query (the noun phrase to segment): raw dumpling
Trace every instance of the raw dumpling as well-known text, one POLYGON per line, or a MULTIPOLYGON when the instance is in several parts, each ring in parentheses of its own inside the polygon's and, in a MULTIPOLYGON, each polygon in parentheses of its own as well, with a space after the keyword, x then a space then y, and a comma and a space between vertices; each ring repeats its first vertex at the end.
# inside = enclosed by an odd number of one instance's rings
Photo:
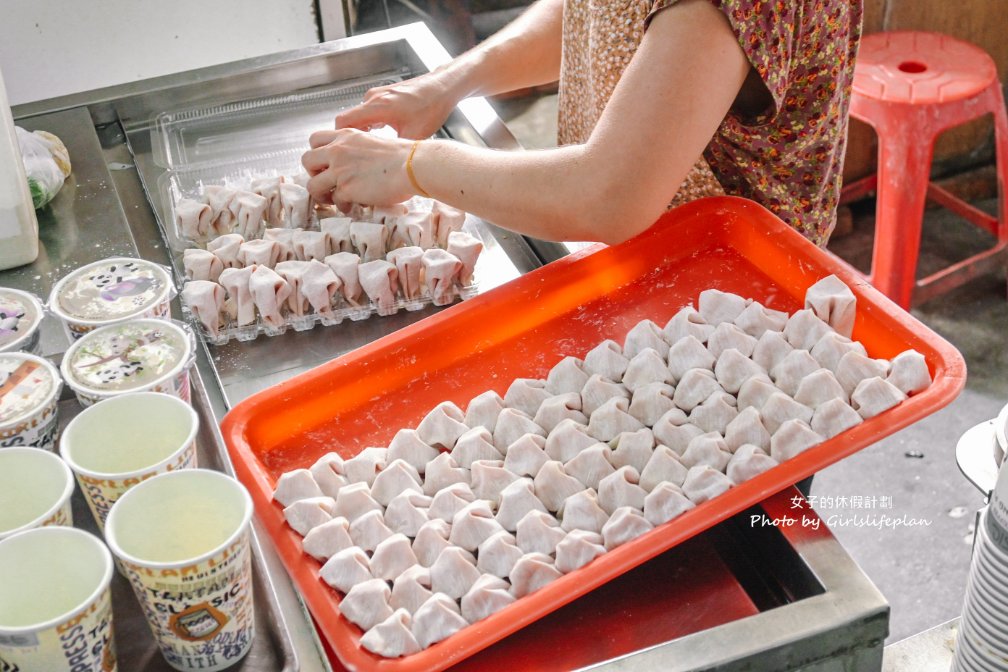
POLYGON ((637 323, 628 333, 624 343, 623 354, 627 359, 632 359, 647 348, 655 350, 664 360, 667 356, 670 345, 665 339, 661 328, 651 320, 646 319, 637 323))
POLYGON ((833 274, 823 278, 808 288, 805 298, 805 308, 810 309, 822 320, 840 334, 849 338, 852 334, 856 311, 856 297, 848 286, 833 274))
POLYGON ((756 376, 746 381, 741 387, 737 395, 737 408, 741 410, 751 406, 759 410, 772 395, 780 392, 776 386, 772 383, 768 377, 756 376))
POLYGON ((402 459, 394 459, 377 475, 371 487, 371 495, 380 505, 387 506, 397 494, 408 491, 412 491, 422 495, 421 478, 416 468, 411 464, 402 459))
POLYGON ((512 570, 510 576, 512 594, 519 599, 534 592, 562 576, 561 572, 556 569, 552 559, 548 555, 540 553, 528 553, 518 560, 512 570))
POLYGON ((392 608, 397 610, 402 609, 413 615, 432 595, 430 569, 417 564, 406 569, 399 576, 394 579, 389 603, 392 608))
POLYGON ((236 323, 239 327, 255 323, 256 305, 250 287, 250 279, 256 267, 247 268, 226 268, 220 275, 219 282, 227 292, 228 299, 234 306, 236 323))
POLYGON ((704 433, 702 429, 688 422, 682 412, 670 411, 657 422, 652 430, 654 435, 659 443, 668 447, 679 455, 683 453, 692 439, 704 433))
POLYGON ((296 259, 293 247, 293 230, 282 228, 266 228, 263 232, 262 239, 274 243, 278 252, 278 261, 288 261, 296 259))
POLYGON ((640 536, 651 530, 654 526, 643 517, 643 500, 640 508, 625 506, 617 509, 603 527, 601 533, 604 541, 604 545, 607 550, 611 550, 640 536))
POLYGON ((434 224, 436 243, 442 247, 446 248, 450 234, 453 232, 460 231, 465 223, 466 213, 463 211, 438 201, 434 201, 432 207, 431 214, 434 224))
POLYGON ((384 516, 386 525, 395 533, 401 533, 414 538, 421 527, 430 520, 428 510, 432 501, 431 497, 408 490, 393 497, 386 508, 384 516))
POLYGON ((709 289, 700 293, 698 300, 698 311, 706 323, 715 326, 723 322, 733 322, 747 306, 749 301, 740 296, 715 289, 709 289))
POLYGON ((398 271, 394 265, 382 259, 359 264, 358 270, 360 286, 375 305, 380 315, 392 315, 396 310, 395 302, 398 289, 398 271))
POLYGON ((863 419, 860 414, 840 398, 834 398, 819 405, 815 410, 810 424, 813 430, 827 439, 831 438, 861 423, 863 419))
POLYGON ((911 349, 901 353, 893 358, 887 380, 906 395, 911 395, 924 390, 931 384, 932 380, 926 361, 923 355, 915 350, 911 349))
POLYGON ((730 348, 722 353, 715 365, 714 373, 718 382, 724 390, 732 394, 737 394, 744 383, 751 378, 758 376, 766 376, 767 372, 759 365, 736 349, 730 348))
POLYGON ((219 283, 202 280, 193 280, 186 283, 182 290, 182 297, 185 304, 206 330, 211 337, 217 337, 222 326, 222 315, 225 309, 226 291, 219 283))
POLYGON ((388 237, 388 230, 384 225, 370 222, 351 222, 350 227, 350 241, 363 263, 384 259, 387 251, 388 237))
POLYGON ((588 423, 588 418, 582 411, 582 399, 579 393, 567 393, 549 397, 542 402, 534 416, 534 422, 550 433, 562 420, 569 420, 583 425, 588 423))
POLYGON ((775 331, 766 331, 759 338, 751 355, 753 362, 760 366, 764 371, 769 372, 794 350, 793 346, 787 341, 782 333, 775 331))
POLYGON ((425 250, 433 247, 435 240, 433 228, 433 221, 429 212, 412 212, 396 217, 391 227, 389 246, 393 247, 397 245, 418 247, 425 250))
POLYGON ((599 533, 609 518, 609 514, 599 505, 597 493, 592 489, 586 489, 567 498, 564 502, 558 514, 563 529, 569 532, 575 530, 584 530, 599 533))
POLYGON ((449 547, 448 537, 450 533, 450 523, 432 516, 430 521, 422 526, 418 531, 413 541, 412 549, 422 567, 430 567, 436 560, 443 550, 449 547))
POLYGON ((584 489, 584 484, 567 474, 560 462, 551 460, 543 465, 534 478, 534 486, 535 494, 549 511, 558 511, 565 499, 569 496, 584 489))
POLYGON ((596 443, 581 451, 564 464, 564 469, 567 474, 575 478, 589 488, 597 490, 600 480, 616 470, 610 461, 612 453, 611 449, 604 443, 596 443))
POLYGON ((417 435, 428 445, 449 450, 453 448, 459 437, 469 429, 464 423, 464 413, 453 403, 448 400, 439 404, 427 414, 417 427, 417 435))
POLYGON ((281 312, 281 310, 291 293, 290 285, 281 276, 271 269, 265 266, 255 266, 254 270, 249 279, 249 288, 256 307, 264 323, 273 327, 283 326, 285 319, 281 312))
POLYGON ((546 509, 540 499, 535 495, 533 480, 526 477, 514 481, 509 484, 501 491, 496 520, 506 531, 513 532, 517 529, 517 523, 531 511, 536 510, 547 513, 546 509))
POLYGON ((517 409, 531 417, 535 416, 542 403, 551 396, 545 389, 545 381, 536 379, 518 378, 513 381, 505 394, 504 399, 505 406, 517 409))
POLYGON ((492 433, 495 429, 498 417, 505 406, 502 398, 494 391, 490 390, 474 397, 468 404, 464 420, 464 424, 472 428, 482 426, 492 433))
POLYGON ((501 531, 488 538, 479 546, 477 567, 481 572, 501 578, 507 577, 517 561, 524 553, 517 545, 514 535, 507 531, 501 531))
POLYGON ((394 264, 397 270, 400 289, 406 301, 414 301, 420 299, 422 294, 421 277, 422 263, 421 265, 423 250, 415 245, 391 250, 387 255, 387 261, 394 264))
POLYGON ((308 262, 302 277, 301 292, 314 311, 321 315, 332 315, 333 300, 342 283, 332 270, 325 264, 317 260, 308 262))
POLYGON ((585 356, 584 361, 585 370, 592 374, 596 374, 604 378, 617 383, 621 381, 629 363, 629 359, 623 354, 622 349, 614 340, 607 339, 588 352, 585 356))
POLYGON ((509 584, 498 577, 483 575, 461 599, 461 614, 470 623, 474 623, 493 614, 509 605, 517 599, 509 591, 509 584))
POLYGON ((351 218, 347 217, 330 217, 319 220, 320 231, 327 236, 327 256, 335 253, 346 252, 350 253, 354 252, 354 248, 350 238, 350 230, 351 218))
POLYGON ((360 639, 360 645, 367 650, 387 658, 395 658, 419 652, 421 648, 412 633, 412 620, 409 612, 404 609, 398 609, 387 618, 367 631, 360 639))
POLYGON ((310 197, 307 189, 297 184, 284 182, 280 186, 280 198, 283 214, 284 225, 288 228, 307 228, 310 203, 310 197))
POLYGON ((283 512, 287 523, 303 537, 312 529, 332 519, 335 512, 335 503, 333 499, 325 496, 300 499, 285 508, 283 512))
POLYGON ((784 336, 793 347, 808 350, 812 349, 822 336, 833 331, 830 326, 816 316, 812 310, 806 309, 795 312, 789 319, 783 331, 784 336))
POLYGON ((566 535, 565 531, 561 528, 557 519, 547 513, 535 510, 530 512, 517 523, 516 530, 516 544, 524 553, 541 553, 547 555, 554 553, 556 546, 566 535))
POLYGON ((596 439, 588 434, 587 427, 572 420, 562 420, 547 436, 545 446, 545 452, 553 460, 567 462, 576 456, 583 450, 597 443, 596 439))
POLYGON ((183 266, 186 276, 191 280, 200 280, 216 282, 224 268, 219 258, 211 252, 197 248, 188 248, 183 251, 183 266))
POLYGON ((499 413, 493 433, 494 446, 503 451, 515 441, 528 433, 546 437, 546 431, 538 425, 526 414, 511 408, 505 408, 499 413))
POLYGON ((793 419, 802 421, 806 423, 810 422, 813 413, 812 409, 801 404, 782 392, 778 392, 771 395, 763 405, 760 411, 764 426, 773 435, 783 423, 793 419))
POLYGON ((279 259, 280 249, 274 241, 262 239, 252 239, 242 243, 239 247, 238 254, 238 261, 241 266, 261 265, 270 268, 274 268, 277 264, 279 259))
POLYGON ((205 241, 210 232, 213 214, 209 205, 192 199, 181 198, 175 204, 175 218, 178 232, 184 237, 197 242, 205 241))
POLYGON ((769 456, 760 447, 750 444, 744 444, 733 455, 726 468, 726 474, 731 481, 737 485, 758 475, 770 469, 778 464, 777 460, 769 456))
POLYGON ((849 352, 856 352, 866 357, 867 353, 861 342, 853 341, 833 331, 822 336, 810 352, 823 367, 835 372, 841 358, 849 352))
POLYGON ((428 512, 430 519, 438 518, 451 523, 457 513, 475 500, 475 496, 468 483, 456 483, 442 489, 433 496, 428 512))
POLYGON ((418 565, 418 561, 411 547, 410 539, 402 533, 395 533, 382 541, 376 546, 370 561, 370 569, 375 577, 389 581, 393 580, 411 567, 418 565))
POLYGON ((689 469, 682 486, 683 493, 695 504, 700 504, 707 501, 728 490, 733 485, 730 479, 723 473, 707 465, 699 465, 689 469))
POLYGON ((771 439, 771 445, 770 456, 778 462, 783 462, 824 441, 823 437, 812 430, 810 426, 805 421, 794 419, 783 422, 774 433, 771 439))
POLYGON ((339 491, 349 483, 344 474, 342 457, 333 451, 323 455, 308 469, 324 495, 336 498, 339 491))
POLYGON ((491 501, 495 504, 499 501, 501 491, 508 485, 519 478, 519 476, 505 469, 501 460, 492 461, 483 460, 472 463, 471 474, 471 484, 473 492, 478 498, 491 501))
POLYGON ((325 496, 321 490, 310 472, 306 469, 296 469, 282 474, 277 480, 273 495, 274 500, 286 507, 301 499, 315 498, 325 496))
POLYGON ((369 559, 363 550, 355 545, 338 552, 329 558, 319 571, 320 577, 330 586, 344 593, 348 593, 353 586, 361 584, 374 578, 370 572, 369 559))
POLYGON ((732 455, 724 438, 716 432, 708 432, 692 440, 680 459, 687 468, 692 468, 699 465, 706 465, 720 471, 724 470, 732 455))
MULTIPOLYGON (((545 462, 550 459, 545 450, 546 438, 533 434, 526 434, 509 446, 503 461, 504 468, 511 472, 520 476, 534 477, 545 462)), ((492 457, 483 459, 499 459, 499 452, 497 458, 492 457)))
POLYGON ((663 332, 668 343, 673 344, 688 336, 692 336, 702 344, 707 342, 708 336, 714 331, 714 326, 708 324, 698 312, 691 306, 686 306, 678 311, 663 328, 663 332))
POLYGON ((639 472, 650 461, 655 444, 655 438, 653 432, 646 427, 635 431, 623 432, 608 443, 613 450, 609 453, 609 458, 613 466, 618 469, 629 465, 639 472))
POLYGON ((614 382, 598 374, 593 374, 587 381, 581 391, 582 412, 588 417, 612 398, 621 397, 629 401, 632 395, 622 384, 614 382))
POLYGON ((450 454, 457 464, 463 468, 470 469, 473 463, 479 460, 501 460, 505 457, 494 446, 492 442, 492 434, 484 427, 479 426, 468 430, 459 436, 450 454))
POLYGON ((673 344, 670 349, 668 357, 668 368, 676 383, 683 377, 688 370, 695 369, 708 369, 712 371, 715 363, 715 358, 699 340, 692 336, 687 336, 673 344))
POLYGON ((725 392, 724 388, 719 384, 713 372, 705 368, 696 368, 685 371, 675 389, 673 400, 676 406, 688 413, 716 392, 725 392))
POLYGON ((586 565, 592 560, 606 552, 602 536, 596 533, 583 530, 571 530, 557 546, 555 552, 556 556, 555 565, 558 571, 566 574, 586 565))
POLYGON ((280 226, 282 223, 282 205, 280 195, 280 186, 283 178, 278 176, 251 180, 250 190, 254 193, 266 199, 266 206, 264 210, 263 217, 270 226, 280 226))
POLYGON ((691 411, 689 418, 689 422, 706 432, 715 432, 722 434, 726 431, 727 425, 737 417, 738 411, 735 405, 735 398, 731 395, 724 392, 715 392, 702 403, 691 411))
POLYGON ((426 465, 424 477, 424 493, 432 497, 449 486, 455 484, 469 484, 469 470, 459 466, 449 453, 445 452, 437 456, 426 465))
POLYGON ((453 231, 448 236, 446 250, 456 256, 462 264, 462 268, 459 274, 459 283, 464 287, 473 284, 474 269, 479 255, 483 248, 482 242, 467 233, 459 231, 453 231))
POLYGON ((335 515, 343 517, 352 522, 369 511, 383 511, 382 506, 371 496, 369 484, 363 482, 357 482, 345 486, 339 490, 335 499, 335 515))
POLYGON ((350 483, 364 482, 371 486, 377 474, 387 463, 387 449, 382 447, 368 447, 353 457, 344 461, 343 467, 344 473, 350 483))
POLYGON ((752 355, 758 340, 747 334, 732 323, 725 322, 719 325, 708 338, 707 347, 709 351, 715 359, 719 358, 724 351, 730 349, 738 350, 743 355, 748 357, 752 355))
POLYGON ((426 470, 428 463, 440 454, 438 450, 421 439, 418 431, 411 429, 400 429, 389 443, 386 459, 390 463, 396 460, 403 460, 414 468, 417 472, 422 473, 426 470))
POLYGON ((643 428, 643 423, 628 413, 629 403, 625 398, 618 397, 609 400, 590 415, 588 427, 588 433, 600 441, 610 441, 623 432, 632 432, 643 428))
POLYGON ((856 387, 865 379, 876 377, 884 378, 888 375, 889 365, 885 360, 873 359, 856 352, 849 352, 840 359, 835 372, 837 380, 843 388, 847 395, 852 395, 856 387))
POLYGON ((324 261, 326 265, 330 267, 341 282, 342 295, 351 306, 360 308, 363 292, 359 278, 359 256, 348 252, 342 252, 327 256, 324 261))
POLYGON ((662 482, 657 485, 648 495, 645 499, 644 508, 644 516, 647 521, 655 526, 665 523, 677 517, 690 509, 695 508, 695 504, 685 496, 681 489, 672 483, 668 482, 662 482))
POLYGON ((337 553, 344 550, 356 546, 349 534, 349 523, 344 517, 335 517, 311 529, 305 536, 303 540, 303 550, 310 555, 323 562, 327 560, 337 553))
POLYGON ((631 393, 644 386, 653 383, 673 384, 674 380, 662 356, 655 350, 651 348, 644 348, 630 360, 626 371, 623 377, 622 383, 631 393))
POLYGON ((424 251, 421 261, 423 269, 426 290, 434 305, 441 306, 449 304, 455 299, 457 292, 457 285, 462 268, 462 264, 455 256, 444 250, 436 248, 432 248, 424 251))
POLYGON ((445 639, 468 625, 461 615, 458 605, 446 596, 435 592, 429 600, 417 610, 413 617, 413 634, 421 648, 424 649, 439 641, 445 639))
POLYGON ((229 207, 236 194, 235 190, 219 185, 205 185, 204 190, 204 197, 212 212, 211 217, 211 231, 219 235, 232 232, 235 224, 234 215, 229 207))
POLYGON ((387 583, 379 578, 372 578, 357 584, 348 590, 346 595, 340 602, 340 613, 352 623, 361 627, 361 630, 370 630, 392 615, 392 609, 387 602, 392 595, 392 590, 387 583))
POLYGON ((488 537, 505 530, 495 518, 488 501, 480 499, 467 505, 454 516, 448 542, 473 553, 488 537))
POLYGON ((598 494, 598 504, 611 516, 618 508, 627 506, 642 510, 647 493, 639 484, 639 473, 633 467, 625 466, 618 469, 612 474, 601 479, 599 483, 598 494))
POLYGON ((684 480, 688 470, 679 455, 667 446, 660 445, 655 448, 651 457, 640 473, 639 485, 646 491, 652 491, 665 481, 679 487, 684 480))
POLYGON ((361 515, 350 523, 349 534, 356 544, 365 551, 373 552, 380 543, 394 534, 384 522, 383 511, 379 510, 369 511, 361 515))
POLYGON ((676 407, 673 398, 675 391, 673 387, 664 383, 656 382, 642 386, 635 391, 628 409, 628 412, 645 426, 652 426, 667 412, 676 407))
POLYGON ((767 331, 782 332, 787 322, 788 314, 784 312, 770 309, 757 302, 753 302, 746 307, 734 321, 735 325, 751 336, 758 339, 767 331))
POLYGON ((750 406, 742 410, 726 427, 724 436, 728 449, 733 452, 737 451, 740 446, 747 444, 752 444, 769 451, 771 435, 763 423, 757 408, 750 406))
MULTIPOLYGON (((308 312, 308 302, 303 293, 302 288, 303 279, 308 266, 307 262, 293 260, 295 261, 284 261, 276 264, 275 271, 287 282, 291 289, 286 305, 294 317, 301 317, 308 312)), ((267 241, 252 241, 258 243, 263 243, 267 241)))
POLYGON ((770 370, 770 374, 776 386, 782 391, 790 396, 794 396, 802 380, 806 377, 819 369, 819 364, 807 350, 796 349, 783 358, 779 363, 770 370))
POLYGON ((585 369, 583 360, 575 357, 565 357, 551 369, 547 377, 545 389, 551 394, 557 395, 571 393, 580 393, 591 375, 585 369))
POLYGON ((327 234, 321 231, 299 230, 294 230, 292 236, 292 246, 295 258, 305 261, 317 260, 322 261, 327 256, 329 247, 327 234))
POLYGON ((267 199, 253 192, 237 191, 229 205, 234 221, 234 226, 233 230, 241 235, 247 240, 251 240, 261 237, 265 226, 264 217, 268 203, 267 199))
POLYGON ((827 369, 819 369, 804 377, 800 382, 794 395, 795 400, 813 409, 832 399, 839 399, 845 403, 848 397, 832 372, 827 369))
POLYGON ((450 545, 443 549, 430 568, 432 592, 436 595, 446 596, 454 600, 460 598, 468 591, 481 574, 475 565, 475 558, 471 553, 459 547, 450 545))
POLYGON ((872 377, 860 381, 851 395, 851 406, 865 419, 870 418, 901 403, 907 397, 903 392, 886 380, 879 377, 872 377))
POLYGON ((225 269, 230 268, 240 268, 241 264, 238 260, 238 252, 244 240, 239 234, 226 234, 209 241, 206 246, 207 251, 211 252, 220 259, 225 269))

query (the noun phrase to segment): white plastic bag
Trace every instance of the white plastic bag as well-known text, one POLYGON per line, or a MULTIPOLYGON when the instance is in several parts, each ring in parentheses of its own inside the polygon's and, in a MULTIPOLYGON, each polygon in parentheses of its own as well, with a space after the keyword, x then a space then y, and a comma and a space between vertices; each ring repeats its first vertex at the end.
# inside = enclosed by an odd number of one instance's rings
POLYGON ((54 198, 71 172, 71 167, 68 151, 60 139, 53 134, 43 131, 29 132, 22 128, 16 127, 17 135, 35 209, 39 209, 54 198))

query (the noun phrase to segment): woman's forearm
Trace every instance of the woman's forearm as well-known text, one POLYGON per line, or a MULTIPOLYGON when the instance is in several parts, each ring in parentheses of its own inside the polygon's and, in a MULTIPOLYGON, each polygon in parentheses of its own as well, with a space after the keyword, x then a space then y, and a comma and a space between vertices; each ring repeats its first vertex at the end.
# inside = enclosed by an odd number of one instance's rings
POLYGON ((435 71, 442 77, 457 100, 476 95, 485 96, 553 82, 559 78, 561 52, 563 0, 539 0, 507 26, 480 44, 435 71))

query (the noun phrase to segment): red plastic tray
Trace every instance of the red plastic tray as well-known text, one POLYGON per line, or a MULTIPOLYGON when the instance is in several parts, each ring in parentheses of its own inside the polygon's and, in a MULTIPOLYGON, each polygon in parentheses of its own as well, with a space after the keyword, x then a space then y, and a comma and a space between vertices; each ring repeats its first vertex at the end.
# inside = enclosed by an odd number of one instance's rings
POLYGON ((352 670, 412 671, 444 669, 741 510, 941 408, 955 398, 965 383, 965 364, 955 348, 874 289, 851 267, 810 243, 761 206, 740 198, 724 197, 695 202, 667 213, 652 228, 619 246, 592 248, 559 260, 496 289, 390 335, 247 399, 226 415, 221 427, 237 473, 252 493, 258 514, 327 640, 346 667, 352 670), (791 312, 801 308, 806 287, 832 272, 847 283, 859 299, 854 334, 874 357, 891 357, 910 347, 924 354, 935 382, 924 392, 616 549, 424 651, 399 659, 383 659, 359 647, 360 630, 338 614, 339 595, 318 578, 320 563, 302 553, 299 535, 285 524, 280 506, 270 500, 275 481, 283 471, 308 466, 328 450, 350 457, 369 445, 386 445, 399 428, 415 426, 439 401, 450 400, 464 407, 473 396, 490 388, 502 394, 516 377, 543 377, 565 355, 581 356, 606 337, 621 341, 631 327, 645 317, 662 324, 705 289, 716 288, 756 299, 770 307, 791 312))

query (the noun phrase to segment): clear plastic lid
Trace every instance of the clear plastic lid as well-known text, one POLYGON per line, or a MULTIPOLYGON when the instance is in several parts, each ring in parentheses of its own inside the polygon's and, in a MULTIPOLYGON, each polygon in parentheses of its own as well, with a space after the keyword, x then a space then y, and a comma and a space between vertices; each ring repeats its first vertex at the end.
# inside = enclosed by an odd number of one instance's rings
POLYGON ((173 322, 155 319, 131 321, 105 327, 89 332, 73 345, 66 355, 63 371, 71 387, 106 393, 113 393, 146 389, 165 379, 175 375, 191 361, 193 347, 191 337, 187 331, 173 322))
POLYGON ((47 403, 54 395, 59 386, 58 374, 52 365, 36 356, 20 353, 0 354, 0 425, 12 422, 31 414, 47 403))
POLYGON ((19 350, 27 342, 31 335, 38 327, 44 315, 43 309, 38 299, 27 292, 6 288, 0 288, 0 352, 19 350))
POLYGON ((90 264, 78 269, 60 281, 54 289, 54 294, 49 307, 61 316, 75 320, 95 322, 112 321, 139 314, 169 298, 173 287, 167 271, 159 265, 138 258, 112 258, 90 264))

